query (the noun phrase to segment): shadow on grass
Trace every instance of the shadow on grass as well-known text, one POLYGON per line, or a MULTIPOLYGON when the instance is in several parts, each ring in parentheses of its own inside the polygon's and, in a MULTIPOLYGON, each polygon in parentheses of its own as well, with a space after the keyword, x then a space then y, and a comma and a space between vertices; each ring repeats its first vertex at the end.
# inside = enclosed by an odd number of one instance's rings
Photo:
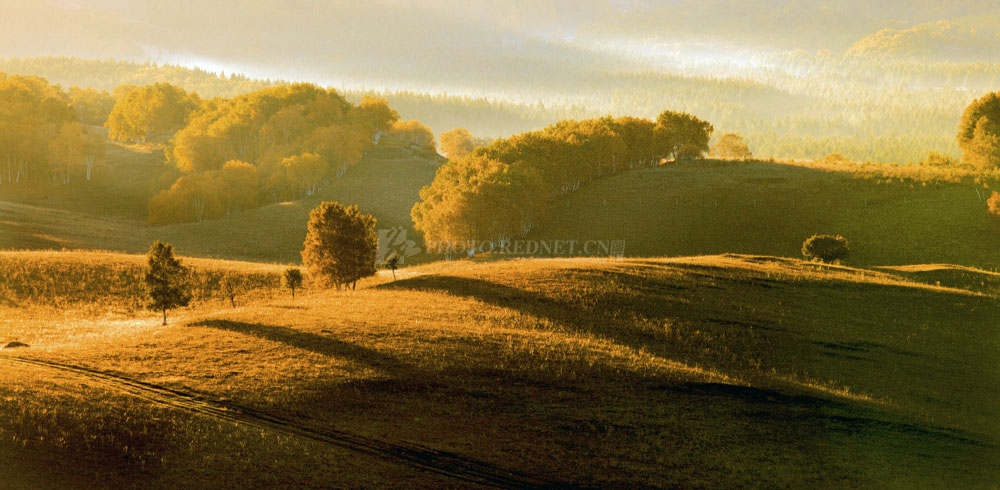
POLYGON ((217 320, 206 320, 192 325, 213 328, 257 337, 263 339, 284 344, 328 357, 340 358, 366 365, 370 367, 385 371, 393 375, 400 375, 412 371, 411 367, 394 357, 366 347, 317 334, 297 330, 292 328, 215 319, 217 320))
MULTIPOLYGON (((430 292, 439 292, 454 296, 473 299, 490 305, 515 310, 521 313, 550 321, 556 325, 606 337, 632 347, 648 347, 650 343, 659 343, 662 339, 650 334, 646 335, 624 328, 622 323, 613 319, 605 312, 602 304, 596 304, 589 308, 584 307, 577 301, 559 299, 544 294, 484 280, 450 276, 419 276, 377 286, 382 289, 400 289, 430 292)), ((617 310, 632 309, 641 305, 614 304, 617 310)))
POLYGON ((884 438, 907 439, 916 444, 947 443, 971 452, 978 448, 988 450, 995 456, 1000 449, 995 443, 984 440, 981 436, 958 429, 898 419, 891 412, 842 400, 819 397, 806 394, 792 394, 770 389, 715 383, 687 383, 683 384, 662 384, 652 387, 654 391, 674 393, 706 399, 705 403, 719 404, 736 403, 744 417, 774 426, 787 425, 792 426, 804 424, 829 433, 839 433, 873 439, 884 438))

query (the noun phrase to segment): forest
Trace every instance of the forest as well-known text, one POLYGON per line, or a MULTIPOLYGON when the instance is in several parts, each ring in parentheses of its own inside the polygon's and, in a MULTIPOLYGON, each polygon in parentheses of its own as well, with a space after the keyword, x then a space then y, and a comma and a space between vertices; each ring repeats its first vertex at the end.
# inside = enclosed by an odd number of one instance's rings
MULTIPOLYGON (((758 54, 743 64, 675 62, 649 58, 633 69, 586 74, 575 78, 551 77, 541 71, 528 78, 545 78, 545 85, 520 92, 518 79, 507 82, 490 77, 473 80, 482 90, 433 90, 418 85, 387 88, 359 85, 334 86, 339 93, 356 105, 365 95, 385 99, 405 120, 419 120, 437 135, 459 126, 480 137, 497 138, 541 129, 560 120, 629 116, 654 118, 666 108, 692 114, 712 122, 720 133, 741 133, 755 155, 765 158, 818 159, 837 152, 854 161, 880 163, 921 163, 933 152, 957 158, 960 152, 955 139, 961 112, 972 100, 1000 86, 1000 65, 986 62, 957 62, 873 56, 853 57, 819 53, 758 54)), ((54 84, 113 92, 121 85, 140 86, 166 82, 207 99, 218 96, 232 97, 287 82, 249 79, 237 74, 216 73, 170 65, 57 58, 0 60, 0 72, 41 75, 54 84)))

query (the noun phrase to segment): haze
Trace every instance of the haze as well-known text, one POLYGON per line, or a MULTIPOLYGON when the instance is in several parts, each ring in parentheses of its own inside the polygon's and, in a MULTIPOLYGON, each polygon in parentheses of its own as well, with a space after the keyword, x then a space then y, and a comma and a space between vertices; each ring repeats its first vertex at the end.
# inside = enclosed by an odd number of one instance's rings
MULTIPOLYGON (((784 1, 611 0, 582 2, 563 0, 489 2, 384 0, 367 2, 290 0, 141 2, 118 0, 19 2, 5 0, 0 7, 0 57, 68 56, 161 62, 266 77, 307 80, 341 86, 404 88, 435 86, 452 90, 484 91, 475 74, 505 74, 503 86, 544 84, 549 76, 621 69, 677 69, 679 64, 709 57, 714 61, 746 63, 751 54, 796 50, 843 52, 859 40, 884 28, 905 29, 925 23, 949 20, 983 25, 985 12, 998 9, 989 1, 952 2, 784 1)), ((983 46, 982 57, 995 57, 995 51, 983 46)))

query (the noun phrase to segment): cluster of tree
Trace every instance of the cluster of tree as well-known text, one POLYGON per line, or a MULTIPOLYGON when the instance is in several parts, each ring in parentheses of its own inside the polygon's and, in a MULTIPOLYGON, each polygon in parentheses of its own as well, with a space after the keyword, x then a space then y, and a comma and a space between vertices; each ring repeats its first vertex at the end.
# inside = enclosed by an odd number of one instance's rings
POLYGON ((440 147, 442 152, 447 158, 452 160, 464 158, 471 153, 476 148, 490 144, 493 140, 489 138, 475 137, 466 128, 455 128, 440 135, 440 147))
POLYGON ((539 131, 525 133, 496 141, 489 145, 477 148, 464 157, 451 160, 439 169, 433 182, 420 191, 420 200, 411 211, 416 229, 423 233, 426 241, 442 242, 473 241, 480 242, 501 241, 525 234, 542 219, 552 198, 579 188, 584 182, 628 168, 657 165, 664 159, 681 159, 697 157, 707 152, 712 125, 689 114, 668 111, 661 114, 656 121, 632 117, 613 118, 609 117, 581 121, 565 120, 539 131))
MULTIPOLYGON (((143 86, 164 82, 198 94, 203 98, 230 97, 259 90, 271 86, 288 84, 282 80, 254 79, 238 73, 227 74, 169 64, 147 63, 108 59, 99 60, 60 56, 56 57, 14 58, 0 59, 0 71, 36 75, 63 86, 79 86, 106 92, 112 92, 121 86, 143 86)), ((95 124, 103 124, 106 118, 95 124)))
POLYGON ((997 19, 993 17, 991 25, 986 23, 976 26, 973 22, 963 21, 940 21, 921 24, 905 29, 885 28, 858 41, 848 49, 847 54, 851 56, 870 55, 916 57, 927 59, 997 60, 996 52, 1000 45, 1000 41, 989 27, 995 27, 997 19))
MULTIPOLYGON (((855 161, 918 163, 932 150, 955 156, 960 153, 954 137, 957 114, 969 103, 969 94, 995 90, 1000 71, 1000 63, 952 62, 844 56, 840 54, 793 52, 773 55, 760 54, 744 66, 701 64, 682 73, 665 73, 662 64, 642 65, 619 71, 613 69, 558 78, 546 73, 547 87, 520 87, 524 76, 503 86, 495 79, 470 79, 482 95, 473 96, 423 93, 418 80, 412 80, 412 89, 372 94, 386 99, 394 109, 433 128, 463 127, 477 135, 496 137, 520 133, 564 119, 586 119, 608 114, 631 114, 653 118, 662 107, 670 107, 711 120, 718 128, 741 135, 752 144, 756 156, 786 158, 819 158, 836 151, 855 161)), ((0 60, 0 69, 7 65, 24 72, 45 74, 65 86, 76 85, 111 90, 122 84, 147 84, 165 81, 206 98, 219 94, 229 96, 272 85, 269 80, 251 83, 236 75, 227 76, 163 65, 57 59, 0 60)), ((357 103, 366 91, 344 92, 348 99, 357 103)), ((487 70, 484 76, 494 77, 496 70, 487 70)))
MULTIPOLYGON (((143 284, 147 298, 146 308, 162 313, 163 325, 167 325, 167 312, 172 309, 188 306, 195 297, 192 270, 181 262, 175 255, 172 244, 156 240, 147 252, 147 265, 143 274, 143 284)), ((211 290, 220 292, 235 309, 237 296, 248 291, 252 284, 247 276, 229 271, 212 283, 211 290)), ((281 286, 290 289, 294 299, 296 290, 302 286, 304 277, 299 269, 294 267, 285 269, 280 278, 281 286)))
POLYGON ((336 92, 306 83, 268 88, 230 99, 212 99, 190 116, 188 124, 175 134, 165 151, 168 159, 181 174, 177 182, 150 200, 149 215, 151 224, 198 221, 220 217, 229 213, 255 207, 264 202, 277 202, 312 195, 333 176, 339 177, 362 158, 368 149, 377 143, 383 131, 389 130, 408 137, 416 144, 433 147, 433 134, 417 122, 398 124, 398 115, 384 100, 367 97, 354 106, 336 92))
POLYGON ((202 102, 200 97, 168 83, 162 82, 140 87, 124 85, 116 88, 117 100, 105 123, 109 139, 125 143, 142 143, 152 136, 170 136, 185 126, 190 116, 201 107, 202 102))
POLYGON ((0 73, 0 184, 46 179, 66 184, 79 169, 86 169, 86 175, 89 180, 91 170, 104 156, 104 138, 95 131, 89 131, 80 121, 71 96, 59 88, 38 77, 14 75, 10 76, 0 73))

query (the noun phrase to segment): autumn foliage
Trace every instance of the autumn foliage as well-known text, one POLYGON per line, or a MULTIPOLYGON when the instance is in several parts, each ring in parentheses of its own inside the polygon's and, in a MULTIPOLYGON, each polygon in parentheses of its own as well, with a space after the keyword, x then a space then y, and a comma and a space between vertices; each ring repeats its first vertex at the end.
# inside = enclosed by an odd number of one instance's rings
POLYGON ((464 157, 451 160, 440 168, 433 182, 420 191, 420 200, 410 212, 416 226, 428 242, 469 241, 485 242, 507 240, 526 234, 543 219, 553 198, 575 191, 586 182, 630 168, 655 166, 664 161, 686 155, 700 156, 707 151, 712 125, 690 115, 667 111, 660 115, 656 122, 636 117, 603 118, 580 121, 563 121, 541 130, 513 136, 476 149, 464 157))
POLYGON ((85 128, 79 121, 78 113, 71 97, 58 86, 49 84, 45 79, 31 76, 7 75, 0 73, 0 184, 9 184, 29 181, 49 180, 60 183, 69 183, 73 174, 86 168, 87 173, 103 156, 103 139, 85 128))
POLYGON ((153 224, 199 221, 216 218, 271 202, 292 200, 313 194, 332 178, 339 177, 361 160, 367 150, 377 143, 383 131, 393 128, 398 116, 383 100, 366 97, 355 107, 335 91, 320 88, 310 84, 295 84, 264 89, 228 100, 214 99, 192 116, 189 123, 176 134, 165 151, 168 159, 181 174, 175 183, 151 199, 149 205, 149 221, 153 224))
POLYGON ((983 96, 972 103, 965 109, 959 126, 958 143, 962 151, 962 159, 964 163, 983 169, 992 169, 1000 167, 1000 92, 994 92, 983 96))
POLYGON ((302 258, 310 277, 320 286, 335 286, 339 289, 344 286, 354 287, 359 279, 371 276, 376 273, 375 265, 378 246, 378 236, 375 228, 376 220, 373 216, 361 213, 357 205, 345 206, 335 202, 326 201, 320 204, 310 214, 302 258))

